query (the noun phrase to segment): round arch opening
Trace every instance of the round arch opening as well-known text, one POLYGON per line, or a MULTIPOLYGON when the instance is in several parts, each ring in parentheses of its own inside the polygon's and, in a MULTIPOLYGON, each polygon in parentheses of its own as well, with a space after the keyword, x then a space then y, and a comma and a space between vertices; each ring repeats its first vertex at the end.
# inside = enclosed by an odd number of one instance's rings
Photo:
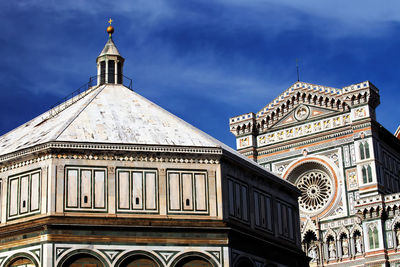
POLYGON ((18 258, 14 260, 9 264, 8 263, 7 267, 34 267, 36 266, 34 262, 31 260, 27 258, 18 258))
POLYGON ((105 267, 103 263, 97 258, 89 254, 77 254, 73 256, 72 256, 65 261, 62 265, 62 267, 105 267))
POLYGON ((253 267, 254 265, 250 259, 245 257, 240 258, 237 262, 236 262, 234 266, 237 267, 253 267))
POLYGON ((213 267, 213 266, 210 262, 203 258, 198 256, 189 256, 180 260, 174 267, 213 267))
POLYGON ((117 266, 120 267, 160 267, 160 265, 154 260, 149 257, 142 255, 133 255, 122 261, 122 263, 117 266))

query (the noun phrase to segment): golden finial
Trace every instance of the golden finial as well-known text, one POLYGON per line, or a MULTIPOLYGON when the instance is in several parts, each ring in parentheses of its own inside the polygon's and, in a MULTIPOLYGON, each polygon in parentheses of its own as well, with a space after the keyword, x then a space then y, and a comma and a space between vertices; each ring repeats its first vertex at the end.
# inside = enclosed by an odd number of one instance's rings
POLYGON ((108 22, 110 24, 110 26, 107 27, 107 33, 109 33, 109 34, 110 39, 111 37, 114 32, 114 28, 112 25, 111 27, 111 23, 114 21, 110 18, 108 22))

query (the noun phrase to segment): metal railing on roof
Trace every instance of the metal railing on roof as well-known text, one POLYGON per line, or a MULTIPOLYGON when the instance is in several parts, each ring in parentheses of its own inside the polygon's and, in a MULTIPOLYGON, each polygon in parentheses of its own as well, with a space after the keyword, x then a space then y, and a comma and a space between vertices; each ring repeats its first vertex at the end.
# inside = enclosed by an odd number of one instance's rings
MULTIPOLYGON (((87 95, 100 85, 107 84, 116 84, 112 83, 101 82, 102 77, 104 76, 98 75, 89 78, 89 82, 86 83, 53 105, 51 107, 48 113, 50 118, 56 115, 87 95)), ((118 84, 121 84, 132 90, 133 80, 125 75, 120 75, 118 78, 116 74, 115 81, 119 81, 116 79, 121 78, 118 80, 122 82, 118 84)))

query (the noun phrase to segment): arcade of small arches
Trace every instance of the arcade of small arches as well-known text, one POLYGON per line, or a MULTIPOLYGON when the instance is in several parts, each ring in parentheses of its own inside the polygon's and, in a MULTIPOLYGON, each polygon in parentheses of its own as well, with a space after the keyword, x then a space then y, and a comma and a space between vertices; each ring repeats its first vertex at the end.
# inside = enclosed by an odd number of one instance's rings
MULTIPOLYGON (((284 103, 274 110, 268 114, 264 114, 264 118, 255 124, 250 122, 246 124, 240 125, 236 127, 236 131, 237 135, 253 132, 258 132, 260 133, 269 128, 276 122, 286 114, 290 109, 295 107, 295 105, 302 103, 306 103, 316 105, 323 107, 329 107, 335 109, 339 111, 350 111, 350 105, 340 99, 323 96, 316 94, 310 94, 302 93, 298 92, 297 94, 293 96, 284 103)), ((368 102, 369 96, 367 92, 363 93, 359 93, 358 95, 353 95, 351 99, 351 106, 360 104, 368 102)), ((234 128, 231 130, 235 130, 234 128)))
MULTIPOLYGON (((306 103, 316 105, 323 107, 328 107, 333 108, 337 110, 348 111, 350 110, 350 106, 345 102, 339 99, 326 97, 318 95, 309 94, 303 93, 298 92, 297 95, 293 96, 280 106, 273 111, 268 114, 264 118, 254 125, 250 122, 247 124, 237 126, 236 131, 238 135, 241 134, 256 131, 261 132, 266 129, 270 127, 279 119, 284 116, 286 112, 293 108, 297 105, 302 103, 306 103)), ((364 102, 367 102, 367 93, 363 94, 359 94, 358 96, 353 96, 352 101, 352 105, 364 102)))
POLYGON ((358 256, 363 255, 364 251, 364 244, 362 236, 362 231, 361 226, 351 232, 344 230, 336 234, 332 230, 327 232, 322 240, 318 238, 318 236, 314 230, 308 230, 303 236, 302 245, 303 249, 311 259, 311 262, 321 263, 319 262, 323 261, 327 262, 332 261, 344 258, 350 258, 358 256))
MULTIPOLYGON (((59 261, 57 267, 109 267, 113 266, 124 267, 161 267, 166 266, 157 258, 147 253, 136 253, 123 257, 116 261, 113 265, 109 265, 105 259, 99 254, 89 251, 76 251, 69 254, 59 261)), ((199 253, 185 253, 174 260, 167 266, 176 267, 215 267, 219 265, 206 255, 199 253)), ((37 267, 39 265, 34 258, 27 254, 25 255, 19 255, 11 257, 3 266, 6 267, 37 267)), ((255 265, 251 259, 242 255, 235 262, 233 266, 238 267, 251 267, 255 265)))

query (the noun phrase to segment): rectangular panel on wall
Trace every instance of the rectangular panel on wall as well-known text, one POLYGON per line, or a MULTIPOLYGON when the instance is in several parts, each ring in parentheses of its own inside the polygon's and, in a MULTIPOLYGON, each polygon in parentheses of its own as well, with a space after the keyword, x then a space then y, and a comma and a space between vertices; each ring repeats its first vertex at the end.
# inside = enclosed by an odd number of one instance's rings
POLYGON ((246 221, 248 220, 248 206, 247 187, 243 185, 241 185, 241 196, 242 204, 241 202, 242 210, 242 219, 246 221))
POLYGON ((235 214, 234 196, 234 187, 233 182, 232 180, 228 180, 228 187, 229 205, 229 215, 234 216, 235 214))
POLYGON ((105 171, 94 171, 94 207, 102 209, 106 208, 105 205, 106 200, 105 202, 106 197, 105 192, 106 194, 105 185, 106 187, 105 178, 105 171))
POLYGON ((273 230, 272 225, 272 206, 271 199, 270 197, 266 197, 266 203, 265 201, 266 209, 266 217, 267 221, 266 228, 271 231, 273 230))
POLYGON ((206 202, 207 197, 206 184, 206 179, 204 174, 195 174, 195 190, 196 188, 195 194, 196 200, 195 205, 196 210, 203 211, 207 210, 207 200, 206 202))
POLYGON ((81 190, 80 197, 80 207, 85 208, 91 208, 92 206, 92 171, 90 170, 81 170, 80 176, 81 174, 80 185, 81 190))
POLYGON ((135 209, 143 209, 143 173, 141 172, 132 172, 132 208, 135 209))
POLYGON ((68 169, 67 172, 67 195, 66 193, 67 199, 67 207, 76 208, 78 208, 78 170, 76 169, 68 169))
POLYGON ((31 180, 30 207, 30 211, 35 211, 39 210, 39 206, 40 194, 39 196, 40 190, 40 177, 39 173, 35 173, 31 175, 31 180))
POLYGON ((20 179, 20 208, 19 213, 22 214, 28 212, 28 207, 29 189, 29 176, 22 176, 20 179))
POLYGON ((277 205, 277 211, 278 227, 278 231, 279 235, 282 235, 283 233, 282 228, 283 230, 282 225, 282 221, 283 223, 282 217, 281 206, 282 206, 280 202, 278 202, 277 205))
POLYGON ((9 177, 9 185, 7 191, 7 206, 8 210, 7 219, 13 219, 18 218, 24 216, 28 216, 36 214, 40 212, 40 171, 36 170, 35 171, 27 172, 9 177))
POLYGON ((288 207, 287 211, 288 215, 288 235, 290 239, 293 239, 294 237, 294 221, 292 208, 288 207))
POLYGON ((295 239, 296 234, 298 230, 296 226, 296 220, 298 219, 295 214, 295 212, 296 208, 295 208, 291 205, 283 201, 277 201, 277 207, 278 229, 278 233, 280 236, 290 240, 293 242, 295 239))
POLYGON ((15 179, 10 179, 9 181, 10 185, 9 194, 9 216, 14 216, 18 215, 18 193, 19 179, 17 178, 15 179))
POLYGON ((241 188, 240 184, 236 183, 235 184, 235 189, 234 193, 235 197, 235 217, 240 218, 241 218, 242 214, 241 205, 241 188))
POLYGON ((169 183, 168 182, 169 190, 169 206, 170 210, 181 210, 181 208, 180 201, 181 203, 180 196, 180 177, 179 173, 170 173, 168 177, 169 183))
POLYGON ((270 195, 266 194, 266 193, 254 191, 255 211, 255 222, 256 226, 262 228, 260 229, 265 230, 272 231, 272 224, 271 199, 270 195))
POLYGON ((129 195, 130 189, 130 172, 126 171, 120 171, 122 172, 118 172, 118 208, 121 209, 130 209, 130 204, 129 206, 130 200, 130 193, 129 195))
POLYGON ((65 176, 66 185, 64 186, 66 198, 65 205, 65 211, 86 212, 107 212, 107 167, 75 166, 67 166, 66 169, 65 176))
POLYGON ((262 206, 262 204, 260 208, 261 201, 260 200, 259 193, 256 191, 254 191, 254 202, 255 220, 255 225, 257 226, 261 226, 262 219, 262 210, 263 212, 262 206))
POLYGON ((153 172, 146 172, 145 175, 145 184, 146 192, 145 190, 146 202, 146 206, 145 208, 150 210, 154 210, 157 208, 156 204, 157 200, 156 189, 156 174, 153 172))
POLYGON ((208 191, 208 184, 207 171, 175 170, 168 170, 167 173, 168 181, 167 185, 168 189, 168 213, 187 214, 208 214, 208 200, 209 196, 208 191))
POLYGON ((184 173, 182 175, 182 185, 183 191, 182 189, 183 205, 183 210, 193 210, 193 179, 192 174, 184 173))
POLYGON ((117 168, 117 185, 118 189, 117 196, 118 201, 117 212, 124 213, 158 213, 158 185, 157 170, 153 169, 120 168, 117 168))
MULTIPOLYGON (((242 220, 247 222, 249 220, 248 216, 249 216, 248 204, 249 206, 248 199, 248 186, 245 184, 236 180, 231 180, 229 177, 228 182, 228 191, 230 206, 230 210, 229 215, 234 218, 242 220), (233 205, 233 212, 231 209, 231 205, 233 205)), ((258 214, 258 219, 261 220, 260 214, 258 214)), ((257 205, 260 205, 259 201, 257 205)))
POLYGON ((264 195, 260 195, 260 200, 259 198, 260 205, 261 225, 260 223, 261 227, 266 228, 266 212, 265 201, 265 197, 264 195))

